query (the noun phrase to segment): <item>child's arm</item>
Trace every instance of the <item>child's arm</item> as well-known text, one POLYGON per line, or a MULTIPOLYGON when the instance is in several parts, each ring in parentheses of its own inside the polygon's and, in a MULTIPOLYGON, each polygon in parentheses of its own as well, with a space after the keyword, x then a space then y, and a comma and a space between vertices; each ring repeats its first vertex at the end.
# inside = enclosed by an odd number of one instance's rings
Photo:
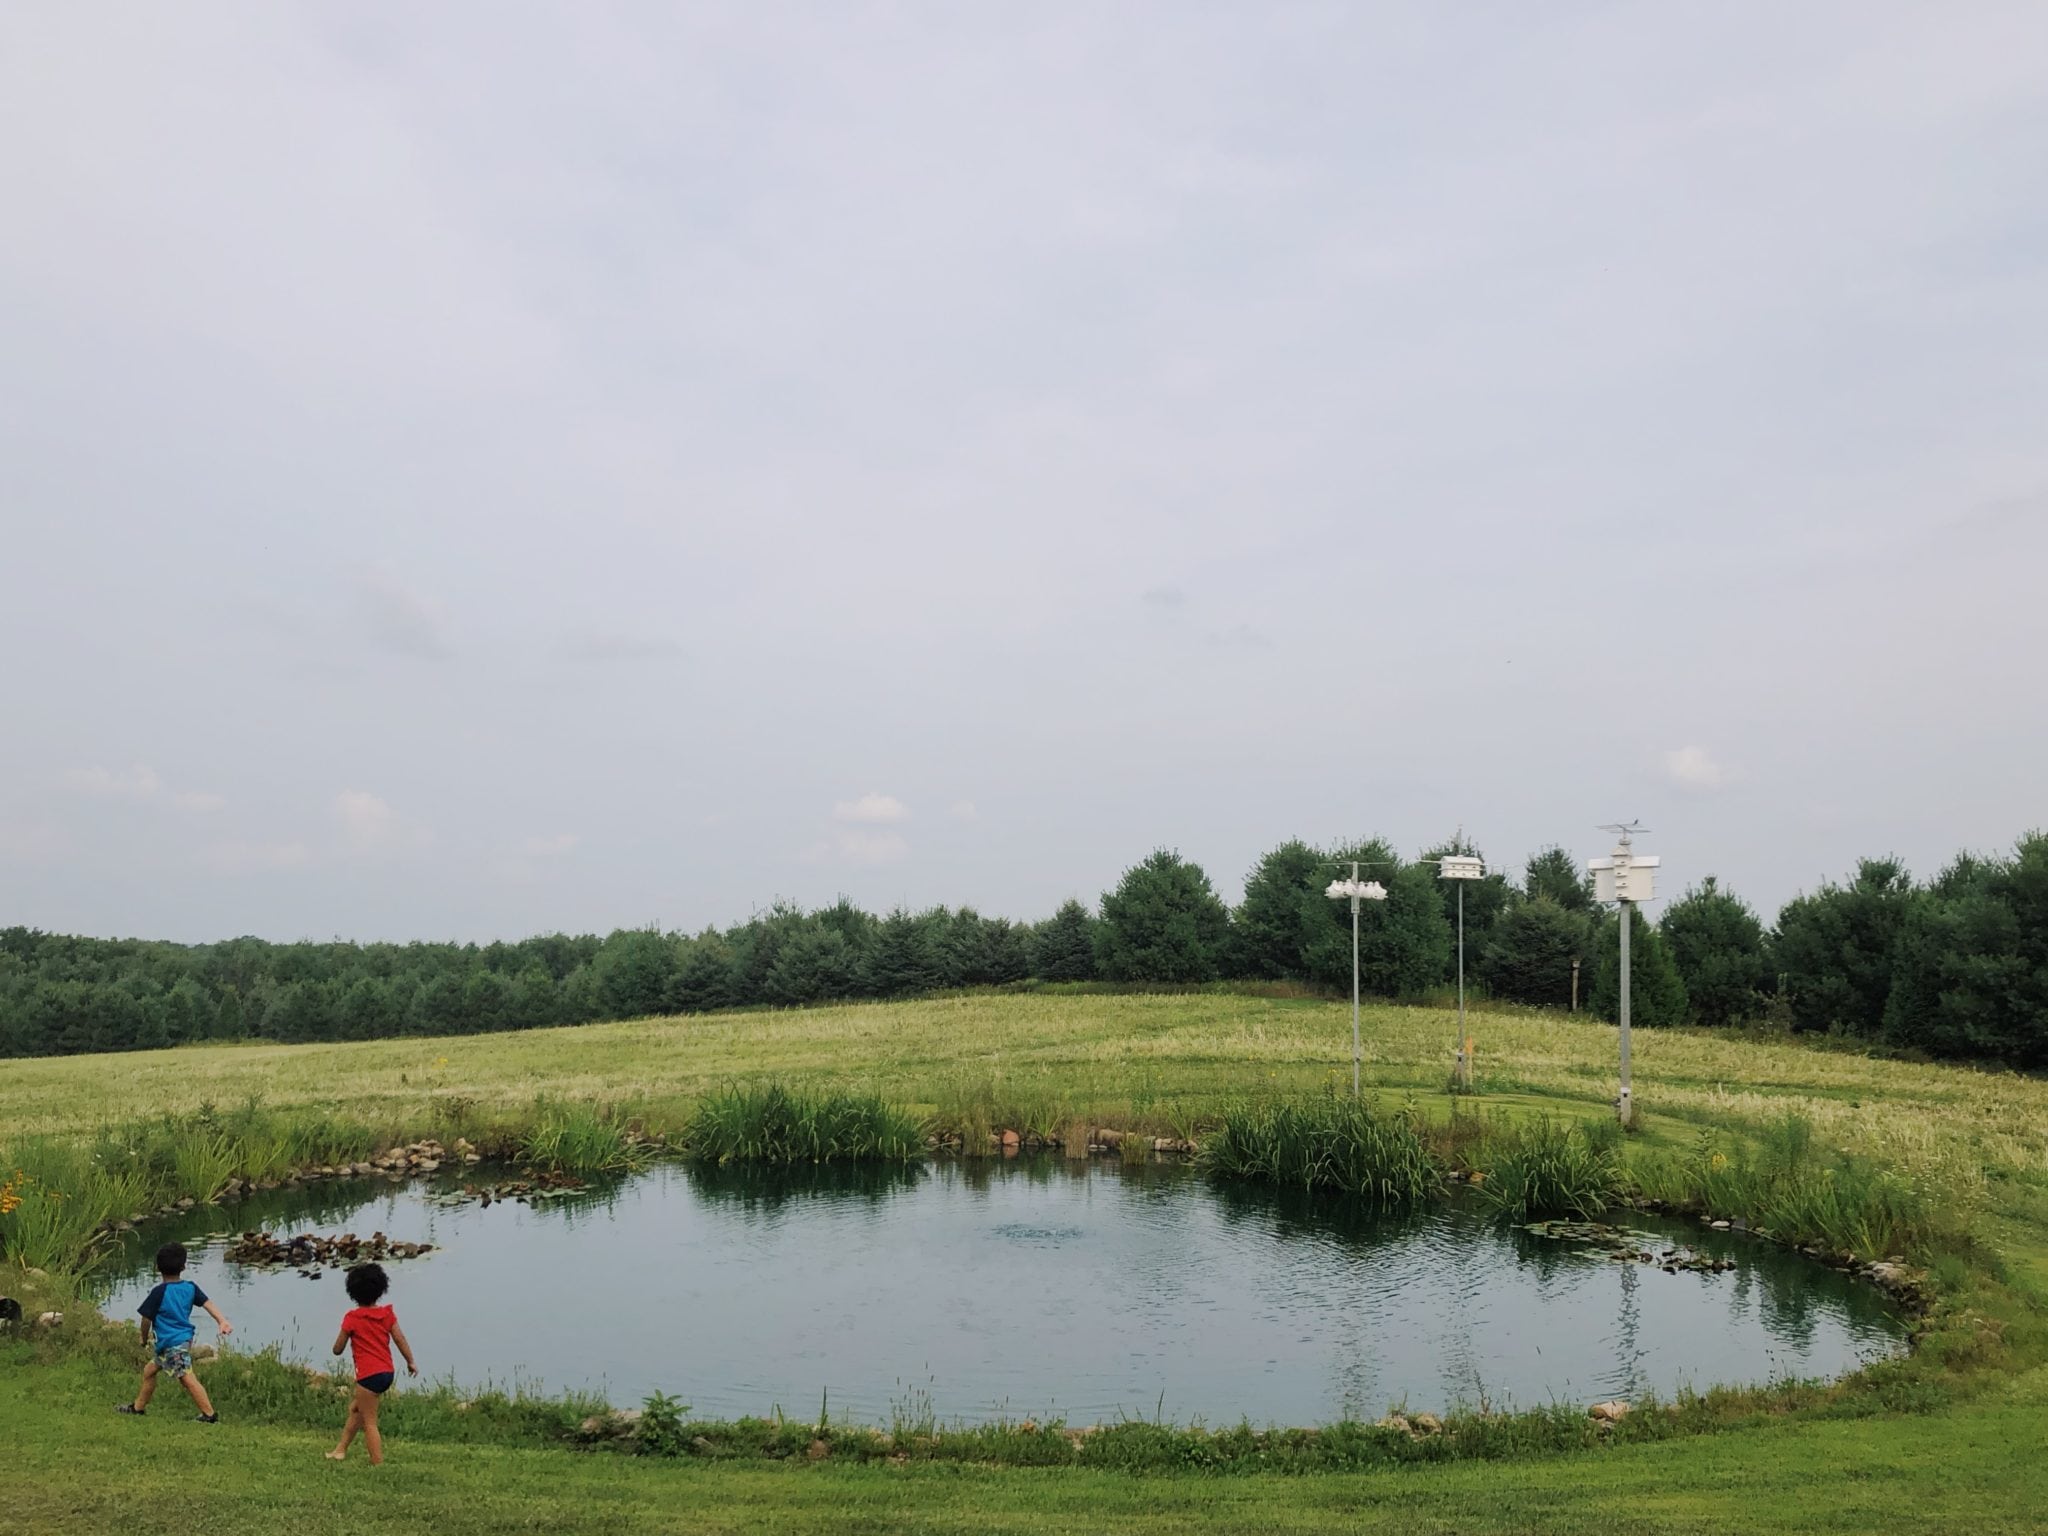
POLYGON ((339 1356, 345 1351, 349 1338, 349 1331, 345 1323, 337 1336, 331 1350, 332 1355, 339 1356))
POLYGON ((141 1345, 145 1350, 149 1348, 151 1343, 153 1327, 153 1318, 145 1316, 140 1319, 139 1330, 141 1345))
POLYGON ((402 1329, 394 1322, 391 1335, 405 1359, 409 1375, 418 1376, 418 1368, 412 1349, 402 1329))
POLYGON ((225 1317, 215 1303, 209 1299, 204 1304, 204 1309, 216 1323, 220 1335, 224 1337, 232 1334, 233 1326, 225 1317))

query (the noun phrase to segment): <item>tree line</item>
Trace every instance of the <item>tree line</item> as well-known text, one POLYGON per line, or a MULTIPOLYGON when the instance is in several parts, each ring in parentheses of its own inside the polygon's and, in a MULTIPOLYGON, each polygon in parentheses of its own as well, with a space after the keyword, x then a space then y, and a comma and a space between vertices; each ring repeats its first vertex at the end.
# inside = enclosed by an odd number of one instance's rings
MULTIPOLYGON (((810 912, 782 902, 738 925, 691 934, 645 929, 478 944, 272 943, 250 938, 200 945, 58 936, 18 926, 0 931, 0 1056, 63 1054, 251 1038, 293 1042, 478 1032, 748 1006, 901 998, 956 988, 1094 981, 1136 987, 1272 979, 1342 992, 1351 983, 1351 914, 1324 887, 1355 860, 1388 894, 1361 907, 1360 982, 1375 997, 1421 997, 1455 977, 1456 883, 1437 878, 1442 855, 1480 851, 1458 838, 1404 860, 1384 838, 1325 848, 1291 840, 1263 856, 1247 877, 1242 903, 1227 908, 1201 866, 1163 849, 1130 868, 1094 910, 1073 899, 1040 923, 1021 923, 964 908, 870 914, 845 900, 810 912)), ((1916 883, 1895 859, 1865 859, 1851 878, 1787 902, 1773 927, 1711 875, 1670 903, 1654 924, 1632 910, 1632 1021, 1645 1025, 1770 1022, 1949 1057, 2048 1066, 2048 836, 2035 833, 2002 857, 1961 856, 1930 883, 1916 883)), ((1498 870, 1463 884, 1467 977, 1475 995, 1540 1007, 1582 1006, 1613 1019, 1619 990, 1616 914, 1598 905, 1579 860, 1555 846, 1530 857, 1517 880, 1498 870)))

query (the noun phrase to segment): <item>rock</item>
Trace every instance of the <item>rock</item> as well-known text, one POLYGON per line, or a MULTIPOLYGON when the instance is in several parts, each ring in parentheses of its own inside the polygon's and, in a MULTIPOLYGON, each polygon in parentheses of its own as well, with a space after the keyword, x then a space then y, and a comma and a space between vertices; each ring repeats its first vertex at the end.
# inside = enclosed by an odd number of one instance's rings
POLYGON ((699 1435, 692 1438, 691 1443, 692 1449, 700 1454, 708 1454, 714 1450, 712 1442, 705 1436, 699 1435))
POLYGON ((821 1461, 830 1455, 830 1447, 828 1442, 821 1438, 812 1440, 807 1448, 805 1453, 808 1460, 821 1461))
POLYGON ((1159 1153, 1178 1151, 1178 1144, 1174 1139, 1166 1137, 1154 1137, 1152 1145, 1154 1152, 1159 1153))
POLYGON ((1597 1421, 1610 1424, 1618 1421, 1627 1415, 1631 1407, 1629 1402, 1621 1400, 1593 1404, 1588 1411, 1590 1416, 1597 1421))
POLYGON ((187 1196, 179 1199, 176 1203, 176 1208, 182 1211, 194 1208, 197 1203, 195 1197, 187 1196))
POLYGON ((36 1321, 37 1327, 50 1328, 61 1326, 64 1320, 64 1314, 59 1311, 47 1311, 40 1314, 36 1321))
POLYGON ((197 1345, 191 1351, 191 1358, 196 1362, 203 1362, 218 1359, 218 1349, 211 1345, 197 1345))
POLYGON ((1377 1421, 1377 1427, 1393 1430, 1406 1434, 1412 1433, 1413 1429, 1410 1421, 1404 1414, 1392 1413, 1377 1421))
POLYGON ((1443 1423, 1435 1414, 1423 1413, 1415 1416, 1411 1422, 1415 1432, 1425 1435, 1436 1435, 1443 1431, 1443 1423))
POLYGON ((1021 1138, 1016 1130, 1006 1130, 1001 1133, 1001 1145, 1006 1149, 1014 1149, 1020 1146, 1021 1138))
POLYGON ((609 1431, 608 1416, 599 1414, 586 1417, 579 1426, 579 1433, 586 1438, 598 1438, 609 1431))
POLYGON ((1730 1230, 1731 1224, 1728 1220, 1716 1220, 1710 1223, 1712 1230, 1723 1231, 1730 1230))
POLYGON ((428 1158, 420 1161, 417 1165, 418 1170, 425 1173, 430 1173, 437 1170, 440 1165, 438 1159, 428 1158))
POLYGON ((1095 1131, 1092 1139, 1107 1149, 1114 1149, 1118 1148, 1125 1134, 1118 1130, 1103 1128, 1095 1131))

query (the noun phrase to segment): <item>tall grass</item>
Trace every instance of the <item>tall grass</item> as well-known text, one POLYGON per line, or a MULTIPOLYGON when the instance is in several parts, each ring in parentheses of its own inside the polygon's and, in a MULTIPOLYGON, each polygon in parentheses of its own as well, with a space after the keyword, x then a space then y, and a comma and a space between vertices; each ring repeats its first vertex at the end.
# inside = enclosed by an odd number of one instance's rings
POLYGON ((1389 1209, 1423 1200, 1437 1184, 1440 1172, 1411 1115, 1385 1114, 1373 1101, 1328 1097, 1244 1100, 1225 1108, 1219 1124, 1202 1143, 1201 1165, 1220 1176, 1343 1191, 1389 1209))
POLYGON ((586 1174, 625 1172, 645 1165, 652 1153, 619 1118, 582 1103, 559 1103, 544 1100, 538 1101, 535 1122, 518 1141, 519 1160, 556 1171, 586 1174))
POLYGON ((873 1094, 811 1091, 770 1084, 725 1086, 704 1097, 690 1123, 685 1140, 691 1154, 719 1162, 803 1163, 864 1160, 907 1161, 925 1152, 925 1122, 873 1094))
POLYGON ((1526 1122, 1502 1134, 1479 1188, 1480 1198, 1494 1211, 1518 1219, 1546 1215, 1574 1215, 1589 1219, 1597 1217, 1625 1194, 1628 1182, 1620 1157, 1619 1122, 1604 1120, 1588 1125, 1565 1124, 1548 1117, 1526 1122))
POLYGON ((1645 1165, 1644 1184, 1654 1195, 1722 1217, 1738 1217, 1780 1239, 1875 1258, 1925 1251, 1934 1237, 1961 1219, 1955 1211, 1943 1211, 1908 1175, 1820 1145, 1811 1120, 1792 1112, 1767 1123, 1752 1142, 1704 1130, 1688 1155, 1645 1165))

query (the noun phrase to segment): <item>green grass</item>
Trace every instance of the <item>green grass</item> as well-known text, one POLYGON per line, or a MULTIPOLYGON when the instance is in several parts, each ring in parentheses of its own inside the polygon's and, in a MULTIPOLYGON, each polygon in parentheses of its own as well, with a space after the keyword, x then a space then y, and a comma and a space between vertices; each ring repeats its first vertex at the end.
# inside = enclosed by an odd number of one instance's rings
MULTIPOLYGON (((582 1403, 409 1393, 392 1404, 391 1466, 322 1464, 337 1408, 284 1367, 239 1359, 208 1369, 229 1419, 219 1435, 159 1413, 132 1423, 106 1411, 132 1388, 133 1348, 67 1322, 61 1342, 0 1343, 0 1531, 547 1530, 658 1531, 1695 1531, 2035 1531, 2048 1491, 2038 1452, 2048 1381, 2048 1083, 2011 1074, 1917 1065, 1786 1041, 1684 1031, 1638 1031, 1637 1080, 1652 1113, 1618 1155, 1643 1192, 1828 1247, 1929 1265, 1937 1295, 1913 1355, 1832 1386, 1715 1395, 1601 1438, 1574 1414, 1515 1416, 1423 1444, 1334 1434, 1295 1444, 1131 1425, 1086 1454, 1014 1425, 984 1446, 893 1460, 855 1427, 830 1431, 824 1460, 775 1454, 791 1427, 693 1426, 721 1455, 667 1458, 566 1449, 557 1438, 582 1403)), ((718 1093, 854 1097, 951 1130, 1105 1128, 1215 1140, 1247 1104, 1315 1101, 1348 1074, 1349 1010, 1313 1000, 1210 992, 1163 997, 1035 994, 643 1021, 497 1036, 295 1047, 237 1046, 11 1063, 0 1081, 0 1183, 18 1167, 66 1200, 0 1213, 0 1242, 12 1253, 60 1250, 92 1213, 140 1210, 217 1176, 265 1177, 427 1136, 465 1136, 492 1154, 586 1147, 599 1157, 628 1127, 679 1143, 718 1093), (108 1127, 112 1104, 157 1106, 149 1120, 108 1127)), ((1590 1150, 1609 1145, 1613 1030, 1550 1014, 1474 1011, 1483 1074, 1473 1102, 1443 1095, 1448 1033, 1437 1010, 1381 1007, 1367 1012, 1367 1069, 1384 1125, 1407 1127, 1435 1165, 1502 1172, 1511 1148, 1553 1135, 1590 1150)), ((8 1268, 0 1290, 73 1312, 62 1277, 39 1281, 8 1268)))

